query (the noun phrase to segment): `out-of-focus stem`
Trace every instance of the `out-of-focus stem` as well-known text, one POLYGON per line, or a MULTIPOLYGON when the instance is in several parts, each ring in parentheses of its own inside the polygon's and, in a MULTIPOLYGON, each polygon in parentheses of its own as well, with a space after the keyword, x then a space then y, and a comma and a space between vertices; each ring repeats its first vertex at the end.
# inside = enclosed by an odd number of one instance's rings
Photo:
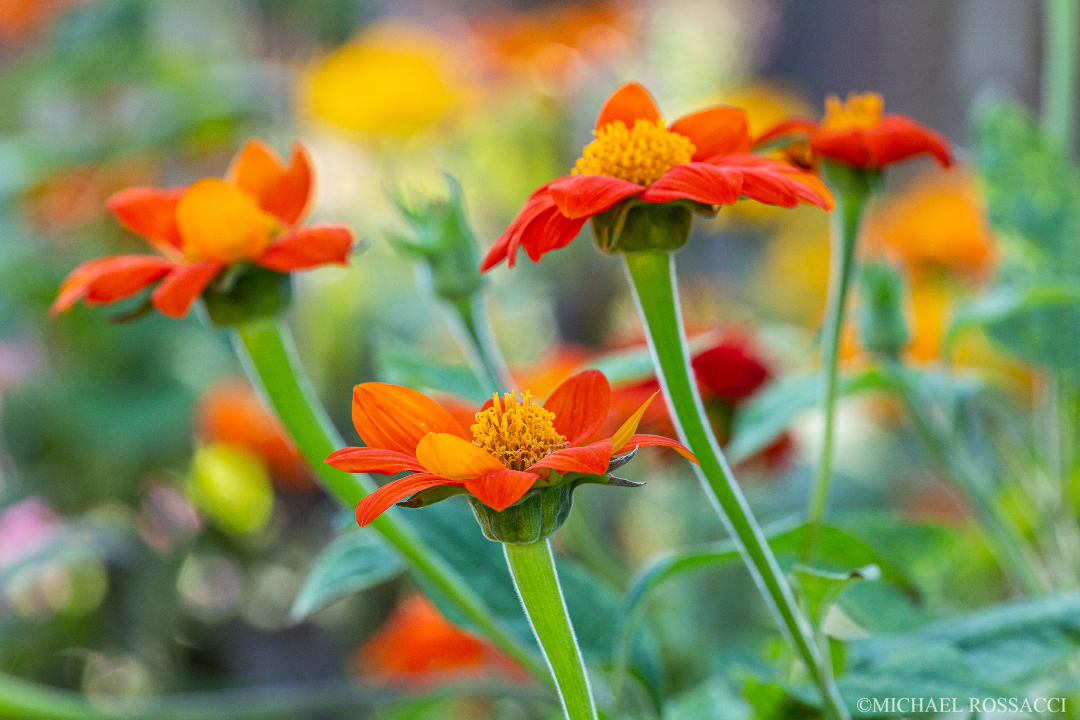
POLYGON ((482 291, 477 291, 456 301, 438 300, 443 306, 447 325, 487 394, 510 391, 513 387, 513 381, 491 328, 482 291))
POLYGON ((506 559, 520 599, 531 626, 542 649, 556 684, 567 720, 597 720, 597 715, 585 666, 561 592, 549 539, 529 544, 503 544, 506 559))
POLYGON ((745 563, 785 636, 792 643, 820 691, 827 714, 833 718, 845 720, 850 716, 836 688, 831 669, 815 642, 813 629, 798 607, 790 587, 713 434, 693 376, 678 298, 673 254, 661 251, 623 253, 628 277, 647 337, 662 390, 680 439, 696 456, 700 463, 695 469, 702 485, 739 550, 745 563))
POLYGON ((1061 143, 1071 153, 1076 113, 1076 94, 1078 59, 1078 28, 1080 24, 1080 2, 1076 0, 1043 0, 1042 128, 1061 143))
MULTIPOLYGON (((368 476, 345 473, 325 463, 326 456, 345 445, 319 402, 299 363, 292 340, 284 326, 276 319, 261 319, 238 326, 233 333, 236 349, 253 383, 259 388, 292 437, 304 458, 316 473, 325 490, 346 507, 352 507, 376 487, 368 476)), ((539 679, 547 680, 546 670, 498 624, 484 602, 465 581, 439 554, 422 542, 404 520, 391 511, 383 514, 371 523, 371 527, 399 551, 415 570, 435 586, 498 647, 526 667, 539 679)))

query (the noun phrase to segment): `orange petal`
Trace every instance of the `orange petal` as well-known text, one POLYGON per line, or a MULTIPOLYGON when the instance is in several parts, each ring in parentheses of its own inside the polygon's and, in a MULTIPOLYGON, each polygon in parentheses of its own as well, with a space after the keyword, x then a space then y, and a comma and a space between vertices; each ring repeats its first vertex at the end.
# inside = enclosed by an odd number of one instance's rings
POLYGON ((401 386, 370 382, 354 387, 352 417, 356 430, 366 445, 413 455, 421 438, 430 433, 450 433, 466 440, 470 437, 452 415, 421 393, 401 386))
POLYGON ((620 451, 635 433, 642 416, 659 391, 652 394, 638 409, 631 417, 627 419, 615 434, 611 438, 614 453, 620 451))
POLYGON ((271 231, 277 223, 272 216, 260 208, 251 194, 228 182, 215 178, 205 178, 194 183, 180 199, 175 212, 186 255, 191 260, 208 260, 226 264, 258 258, 270 244, 271 231))
POLYGON ((326 459, 326 463, 342 471, 354 473, 365 473, 372 472, 382 474, 394 474, 405 471, 421 471, 425 470, 413 456, 403 453, 379 448, 363 447, 347 447, 330 454, 326 459))
POLYGON ((176 206, 186 188, 176 188, 164 189, 146 186, 123 189, 109 197, 106 203, 109 210, 124 228, 145 238, 155 244, 181 249, 182 243, 176 219, 176 206))
POLYGON ((175 318, 181 318, 185 316, 194 302, 202 293, 214 277, 223 267, 217 263, 204 261, 181 266, 168 275, 165 279, 152 293, 151 300, 155 308, 164 315, 175 318))
POLYGON ((698 465, 700 464, 692 452, 679 442, 669 438, 661 436, 648 434, 635 434, 630 437, 625 446, 630 448, 656 446, 667 447, 673 449, 685 458, 698 465))
POLYGON ((557 387, 544 404, 544 408, 555 414, 553 423, 555 430, 567 438, 570 445, 575 445, 586 439, 597 430, 608 414, 611 393, 608 381, 599 370, 585 370, 570 377, 557 387))
POLYGON ((283 273, 307 269, 330 263, 345 264, 354 243, 352 231, 348 227, 337 225, 315 225, 289 231, 276 238, 267 250, 256 262, 263 267, 283 273))
POLYGON ((599 129, 613 122, 620 120, 629 128, 633 128, 636 119, 643 119, 655 122, 663 120, 660 112, 650 93, 643 86, 636 82, 631 82, 621 86, 612 93, 602 107, 598 116, 595 127, 599 129))
POLYGON ((247 141, 234 159, 227 176, 231 182, 255 196, 261 208, 275 216, 288 226, 296 223, 304 213, 311 193, 312 179, 311 162, 302 144, 294 143, 289 166, 284 168, 275 153, 260 140, 252 139, 247 141))
POLYGON ((570 447, 557 451, 546 456, 529 468, 530 471, 542 468, 546 468, 562 472, 577 472, 591 474, 603 474, 607 469, 613 451, 611 442, 604 440, 582 447, 570 447))
POLYGON ((445 484, 457 484, 435 475, 420 473, 393 481, 382 486, 359 501, 357 505, 355 516, 359 526, 364 527, 396 503, 406 497, 436 485, 445 484))
POLYGON ((426 470, 452 480, 466 480, 506 468, 503 464, 491 454, 458 435, 447 433, 430 433, 421 439, 416 448, 416 457, 426 470))
POLYGON ((120 255, 91 260, 75 268, 62 283, 49 314, 52 318, 65 311, 82 299, 89 305, 111 303, 137 293, 172 270, 174 264, 166 259, 151 255, 120 255))
POLYGON ((541 475, 535 473, 518 471, 504 467, 475 478, 464 480, 464 487, 473 495, 490 507, 497 511, 501 511, 517 502, 531 487, 535 480, 539 479, 541 475))
POLYGON ((669 130, 689 138, 696 148, 692 160, 696 162, 702 162, 718 156, 746 153, 750 151, 752 144, 746 112, 740 108, 721 106, 714 106, 685 116, 672 123, 669 130))

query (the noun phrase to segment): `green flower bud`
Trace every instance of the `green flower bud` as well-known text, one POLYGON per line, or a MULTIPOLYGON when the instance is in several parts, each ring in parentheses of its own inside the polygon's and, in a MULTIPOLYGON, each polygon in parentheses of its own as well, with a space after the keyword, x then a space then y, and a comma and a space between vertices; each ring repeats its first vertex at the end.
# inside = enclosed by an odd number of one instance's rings
POLYGON ((862 269, 860 275, 860 302, 857 313, 857 319, 863 345, 874 354, 896 359, 911 338, 905 319, 903 307, 905 295, 903 281, 896 269, 886 263, 868 263, 862 269))

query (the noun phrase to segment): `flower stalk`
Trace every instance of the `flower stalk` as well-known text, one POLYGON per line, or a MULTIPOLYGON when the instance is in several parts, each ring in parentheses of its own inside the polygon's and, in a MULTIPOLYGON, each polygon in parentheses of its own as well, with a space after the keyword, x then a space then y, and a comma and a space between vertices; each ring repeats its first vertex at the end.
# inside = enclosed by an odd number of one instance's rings
POLYGON ((508 566, 524 610, 545 657, 555 682, 565 715, 568 720, 597 720, 597 714, 585 666, 562 595, 549 539, 527 544, 502 544, 508 566))
POLYGON ((482 290, 477 290, 469 295, 452 301, 439 301, 443 307, 445 321, 470 366, 483 387, 486 395, 509 391, 513 386, 513 380, 491 328, 490 321, 484 301, 482 290))
POLYGON ((823 166, 825 180, 835 198, 836 205, 830 217, 831 230, 830 271, 825 315, 821 336, 821 360, 819 394, 824 420, 824 425, 819 460, 808 511, 809 528, 803 551, 803 560, 807 560, 812 552, 818 530, 824 518, 831 482, 834 445, 836 397, 838 388, 840 347, 846 313, 847 300, 855 272, 855 253, 863 212, 870 195, 873 176, 871 172, 826 161, 823 166))
MULTIPOLYGON (((276 412, 305 459, 316 473, 325 490, 343 506, 351 508, 377 488, 368 476, 343 472, 325 463, 326 457, 345 445, 317 399, 299 363, 291 337, 278 319, 267 318, 246 323, 234 328, 233 337, 236 350, 250 378, 276 412)), ((483 601, 456 572, 434 551, 423 543, 403 520, 387 512, 370 524, 411 563, 414 569, 435 586, 451 601, 501 650, 519 662, 538 678, 547 678, 543 667, 497 623, 483 601)))
POLYGON ((698 458, 701 466, 695 468, 699 478, 785 636, 792 643, 820 691, 827 714, 838 720, 845 720, 850 717, 836 688, 831 669, 815 642, 813 629, 801 612, 789 585, 760 527, 752 513, 712 432, 689 363, 689 352, 679 308, 673 255, 662 251, 644 251, 623 254, 627 274, 648 340, 658 378, 680 439, 698 458))

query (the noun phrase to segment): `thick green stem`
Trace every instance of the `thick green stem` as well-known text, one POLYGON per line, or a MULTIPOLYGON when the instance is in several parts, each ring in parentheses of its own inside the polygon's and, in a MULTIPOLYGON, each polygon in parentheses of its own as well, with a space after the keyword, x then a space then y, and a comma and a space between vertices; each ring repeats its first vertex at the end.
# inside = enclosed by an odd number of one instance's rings
POLYGON ((549 540, 528 544, 503 544, 508 566, 526 615, 547 661, 568 720, 597 720, 597 714, 585 666, 561 592, 549 540))
POLYGON ((1075 121, 1078 56, 1078 28, 1080 24, 1080 3, 1076 0, 1044 0, 1043 5, 1042 123, 1044 131, 1056 139, 1071 152, 1075 121))
POLYGON ((847 719, 849 715, 837 690, 829 667, 815 643, 813 629, 800 611, 789 585, 743 495, 712 433, 689 363, 689 354, 678 301, 673 255, 662 251, 623 253, 627 271, 663 392, 680 438, 696 455, 700 463, 696 473, 731 536, 736 543, 751 574, 783 632, 794 646, 820 690, 826 710, 831 717, 847 719))
POLYGON ((487 395, 498 392, 506 392, 513 388, 513 381, 490 326, 482 291, 477 291, 455 302, 445 301, 438 301, 444 305, 446 321, 457 342, 484 388, 487 395))
MULTIPOLYGON (((345 473, 325 463, 326 456, 345 445, 321 406, 304 374, 287 331, 277 319, 261 319, 237 326, 234 335, 236 349, 253 383, 260 388, 325 488, 341 505, 350 508, 377 486, 367 476, 345 473)), ((546 680, 547 676, 542 666, 496 622, 483 601, 442 557, 419 539, 403 518, 391 510, 373 521, 370 526, 378 532, 410 562, 414 570, 435 586, 498 647, 530 670, 536 677, 546 680)))
POLYGON ((808 511, 809 527, 803 551, 803 560, 807 559, 812 551, 818 530, 824 518, 831 483, 835 425, 835 413, 839 376, 839 353, 844 323, 847 300, 855 267, 855 252, 862 215, 870 190, 868 177, 860 170, 827 166, 825 175, 836 200, 836 206, 831 215, 830 273, 825 317, 821 337, 820 401, 824 417, 824 426, 818 466, 808 511))

